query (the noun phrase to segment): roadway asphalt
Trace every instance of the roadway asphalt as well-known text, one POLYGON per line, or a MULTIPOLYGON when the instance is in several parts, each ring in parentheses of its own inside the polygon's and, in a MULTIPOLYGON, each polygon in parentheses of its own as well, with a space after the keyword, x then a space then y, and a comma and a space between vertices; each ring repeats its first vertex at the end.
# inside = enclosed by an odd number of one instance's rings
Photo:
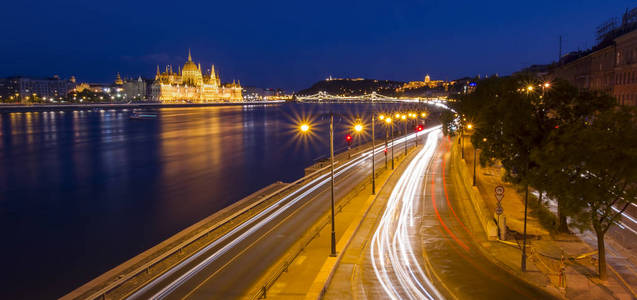
POLYGON ((477 236, 482 235, 474 213, 465 195, 456 194, 456 189, 451 185, 449 175, 450 142, 440 137, 439 132, 429 140, 427 144, 408 166, 389 197, 384 216, 380 219, 363 264, 364 295, 369 299, 438 299, 442 298, 471 299, 549 299, 553 297, 508 273, 483 255, 478 248, 481 241, 477 236))
MULTIPOLYGON (((250 219, 210 245, 178 267, 174 268, 131 295, 130 299, 232 299, 244 296, 269 267, 275 263, 329 208, 330 192, 329 176, 323 176, 303 184, 299 189, 256 216, 250 219)), ((335 169, 335 199, 340 199, 371 173, 371 161, 368 153, 353 158, 335 169)), ((376 167, 384 167, 384 155, 382 146, 376 148, 376 167)), ((396 143, 396 151, 402 150, 402 144, 396 143)))

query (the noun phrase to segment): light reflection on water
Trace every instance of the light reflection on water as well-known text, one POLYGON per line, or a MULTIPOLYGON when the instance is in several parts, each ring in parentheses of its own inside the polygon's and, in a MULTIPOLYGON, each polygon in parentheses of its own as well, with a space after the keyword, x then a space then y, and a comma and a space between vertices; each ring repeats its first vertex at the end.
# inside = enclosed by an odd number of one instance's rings
MULTIPOLYGON (((278 180, 289 182, 302 176, 304 167, 327 152, 326 120, 315 128, 323 133, 307 145, 294 140, 295 133, 290 119, 293 115, 325 112, 330 106, 285 104, 274 106, 239 106, 153 109, 158 115, 157 120, 134 120, 129 118, 131 111, 107 109, 0 113, 0 231, 4 240, 0 256, 12 258, 2 272, 13 275, 0 293, 0 298, 54 298, 64 294, 188 226, 251 193, 278 180)), ((337 126, 336 148, 344 147, 344 123, 337 126)), ((336 110, 354 112, 366 109, 364 105, 332 106, 336 110)))

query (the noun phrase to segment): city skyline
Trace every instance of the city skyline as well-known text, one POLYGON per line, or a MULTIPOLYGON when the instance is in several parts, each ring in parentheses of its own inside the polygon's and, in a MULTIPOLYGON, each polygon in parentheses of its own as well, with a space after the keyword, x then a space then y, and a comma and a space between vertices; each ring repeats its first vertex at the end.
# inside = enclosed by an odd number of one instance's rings
POLYGON ((0 76, 69 77, 73 75, 81 82, 111 82, 118 71, 123 76, 153 78, 156 65, 178 64, 186 60, 184 49, 191 48, 201 61, 215 63, 222 71, 221 76, 229 82, 240 79, 245 86, 278 87, 297 91, 331 75, 337 77, 358 77, 407 81, 420 80, 426 73, 437 79, 448 80, 481 74, 509 74, 532 64, 552 62, 558 57, 558 36, 563 35, 563 53, 591 47, 594 43, 595 27, 610 18, 621 15, 624 9, 632 6, 631 1, 617 1, 610 5, 592 1, 560 3, 538 2, 531 6, 501 2, 485 4, 465 2, 451 4, 435 2, 398 3, 386 10, 380 2, 350 3, 324 3, 319 8, 297 3, 252 3, 249 10, 229 3, 190 5, 168 11, 163 5, 153 6, 134 4, 123 9, 118 1, 106 6, 80 2, 53 7, 45 1, 30 9, 19 3, 9 3, 7 9, 16 12, 3 20, 7 25, 27 19, 32 21, 7 33, 4 46, 0 51, 4 67, 0 76))

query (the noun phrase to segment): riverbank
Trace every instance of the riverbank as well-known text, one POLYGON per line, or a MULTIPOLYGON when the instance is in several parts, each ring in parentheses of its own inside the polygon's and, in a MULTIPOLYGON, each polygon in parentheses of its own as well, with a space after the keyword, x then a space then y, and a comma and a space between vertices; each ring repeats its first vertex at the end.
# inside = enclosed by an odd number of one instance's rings
POLYGON ((286 101, 279 101, 256 102, 252 101, 232 102, 199 103, 196 104, 192 103, 167 104, 161 103, 101 103, 79 104, 33 104, 29 105, 25 104, 0 104, 0 112, 13 112, 36 111, 62 110, 75 109, 109 109, 130 108, 134 109, 149 108, 167 108, 190 107, 228 106, 261 105, 281 104, 286 101))

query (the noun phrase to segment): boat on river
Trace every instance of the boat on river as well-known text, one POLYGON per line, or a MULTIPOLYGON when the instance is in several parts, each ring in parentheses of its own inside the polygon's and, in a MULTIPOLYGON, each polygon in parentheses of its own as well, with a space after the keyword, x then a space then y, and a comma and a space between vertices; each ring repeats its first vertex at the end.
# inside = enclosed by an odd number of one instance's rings
POLYGON ((151 119, 155 119, 157 118, 157 114, 153 113, 135 112, 132 114, 131 114, 129 118, 131 119, 140 120, 151 119))

